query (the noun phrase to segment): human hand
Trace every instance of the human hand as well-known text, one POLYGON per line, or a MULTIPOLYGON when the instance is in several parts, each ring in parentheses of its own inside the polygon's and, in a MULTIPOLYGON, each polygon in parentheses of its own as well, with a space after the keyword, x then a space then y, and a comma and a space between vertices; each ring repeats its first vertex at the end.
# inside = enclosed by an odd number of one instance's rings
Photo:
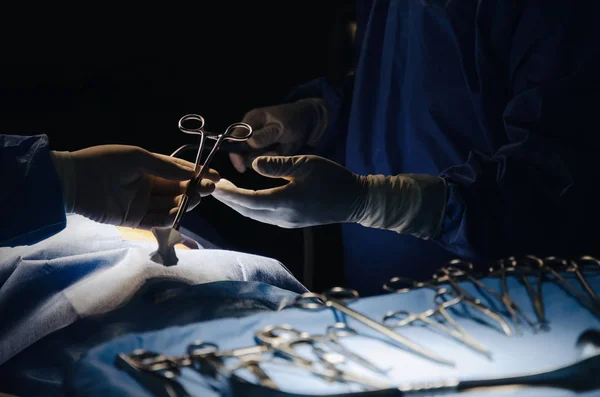
MULTIPOLYGON (((62 183, 67 212, 74 212, 97 222, 142 229, 149 229, 156 226, 168 226, 174 219, 184 193, 190 180, 194 177, 194 165, 186 161, 160 154, 152 153, 139 147, 123 145, 100 145, 72 152, 52 152, 53 160, 62 183)), ((200 197, 211 194, 220 178, 217 172, 210 169, 198 187, 198 194, 190 203, 188 211, 194 208, 200 201, 200 197)))
POLYGON ((288 157, 268 156, 259 157, 251 164, 258 173, 271 178, 282 178, 288 180, 287 185, 257 191, 239 188, 226 179, 220 179, 212 196, 242 215, 258 221, 286 228, 295 228, 338 223, 358 223, 367 227, 390 230, 424 239, 434 238, 440 233, 446 201, 446 182, 440 177, 425 174, 375 175, 360 176, 336 163, 321 157, 308 155, 288 157))
POLYGON ((258 157, 251 166, 261 175, 273 178, 282 178, 289 181, 286 185, 274 188, 256 191, 239 188, 227 180, 221 179, 213 193, 213 197, 245 216, 261 222, 275 225, 285 228, 295 228, 343 222, 357 222, 361 215, 366 194, 363 178, 351 172, 342 166, 325 158, 307 155, 290 157, 268 156, 258 157))
POLYGON ((327 126, 327 111, 324 101, 318 98, 310 98, 292 103, 254 109, 247 113, 241 121, 252 126, 254 132, 251 138, 247 141, 248 149, 248 154, 244 155, 233 153, 229 154, 231 162, 237 171, 243 173, 256 157, 263 155, 293 155, 305 145, 315 145, 323 134, 327 126))

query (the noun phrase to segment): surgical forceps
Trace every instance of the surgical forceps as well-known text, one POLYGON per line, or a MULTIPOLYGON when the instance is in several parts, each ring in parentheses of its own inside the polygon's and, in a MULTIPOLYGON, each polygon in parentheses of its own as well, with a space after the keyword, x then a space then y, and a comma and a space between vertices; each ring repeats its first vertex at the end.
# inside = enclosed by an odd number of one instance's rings
MULTIPOLYGON (((512 330, 506 321, 498 314, 486 306, 482 304, 480 300, 474 297, 463 289, 458 283, 456 279, 456 269, 445 267, 441 269, 433 276, 436 283, 443 283, 447 282, 453 289, 456 295, 454 304, 463 302, 487 316, 499 324, 505 334, 508 336, 512 336, 512 330)), ((461 275, 465 272, 459 271, 459 275, 461 275)), ((440 294, 439 297, 443 296, 445 294, 440 294)))
POLYGON ((579 281, 583 279, 585 284, 587 285, 587 283, 581 274, 577 265, 569 264, 566 260, 555 257, 547 257, 542 260, 543 264, 542 265, 543 269, 550 273, 568 289, 570 293, 576 296, 582 304, 584 304, 591 312, 597 316, 600 316, 600 309, 593 299, 590 299, 558 272, 555 267, 560 270, 564 270, 574 272, 578 275, 579 281))
POLYGON ((486 291, 493 296, 504 305, 516 328, 520 323, 520 317, 531 327, 535 329, 535 323, 528 318, 514 302, 511 297, 508 288, 506 273, 506 269, 502 260, 496 262, 495 265, 490 266, 489 271, 490 275, 494 273, 499 273, 501 283, 502 293, 500 294, 472 275, 473 265, 469 262, 465 262, 457 259, 450 262, 447 267, 453 270, 455 276, 463 276, 475 286, 480 288, 486 291))
POLYGON ((543 262, 538 258, 531 256, 525 256, 524 258, 518 259, 511 257, 508 258, 509 265, 505 270, 509 272, 518 272, 531 300, 534 308, 540 329, 544 330, 548 330, 548 322, 545 315, 545 311, 542 294, 542 285, 544 277, 543 262), (528 277, 528 273, 532 273, 535 271, 537 275, 536 280, 536 288, 534 289, 528 277))
POLYGON ((384 389, 390 386, 389 384, 375 381, 371 379, 337 368, 337 364, 341 363, 346 356, 338 352, 328 351, 324 350, 320 345, 326 345, 322 339, 294 329, 288 324, 274 326, 269 326, 255 334, 258 340, 289 360, 296 366, 324 379, 329 382, 336 381, 340 381, 346 383, 355 383, 375 389, 384 389), (295 347, 306 345, 310 346, 319 363, 324 369, 324 371, 315 367, 316 362, 312 360, 304 358, 295 352, 295 347))
POLYGON ((454 304, 452 301, 447 301, 437 302, 436 297, 447 292, 447 289, 432 286, 421 282, 417 282, 406 278, 394 277, 384 284, 384 289, 398 294, 402 294, 411 291, 415 288, 430 288, 436 292, 436 296, 434 300, 436 307, 417 314, 402 310, 396 311, 390 311, 386 313, 383 319, 384 324, 390 323, 391 328, 401 327, 415 322, 420 321, 444 333, 491 359, 492 355, 490 351, 479 343, 455 322, 448 313, 446 308, 454 304), (454 329, 435 320, 434 316, 440 314, 454 329), (394 324, 388 320, 397 320, 394 324))
POLYGON ((149 371, 141 367, 138 362, 130 357, 130 355, 119 353, 115 359, 115 366, 124 371, 156 397, 189 397, 189 394, 177 381, 170 377, 170 374, 165 375, 159 372, 149 371))
MULTIPOLYGON (((195 176, 190 182, 184 196, 171 228, 178 230, 183 216, 187 210, 190 199, 196 195, 196 189, 198 184, 206 174, 209 168, 211 161, 223 142, 227 141, 234 142, 242 142, 246 141, 252 136, 253 132, 251 126, 245 123, 236 123, 232 124, 221 134, 210 133, 204 130, 204 126, 205 122, 202 116, 195 114, 189 114, 182 117, 179 121, 178 126, 181 131, 187 134, 200 135, 200 139, 197 153, 195 161, 195 176), (202 156, 207 138, 216 142, 202 165, 201 164, 202 156), (184 123, 190 121, 196 121, 200 123, 200 127, 192 128, 185 127, 184 123), (247 130, 247 133, 243 135, 234 135, 234 130, 237 129, 247 130)), ((173 154, 178 154, 178 150, 173 154)))
POLYGON ((187 347, 188 357, 197 362, 207 364, 209 376, 215 377, 216 373, 225 373, 223 358, 236 358, 239 362, 235 367, 229 370, 229 373, 233 373, 239 369, 245 368, 256 378, 261 386, 267 387, 272 389, 279 390, 277 385, 262 368, 259 364, 265 361, 261 356, 269 350, 267 346, 261 345, 231 350, 219 351, 217 344, 201 341, 196 341, 187 347))
MULTIPOLYGON (((363 357, 351 351, 339 342, 339 338, 351 335, 356 335, 357 332, 344 323, 335 323, 327 328, 327 335, 316 335, 294 329, 288 324, 268 327, 261 331, 257 336, 258 340, 269 345, 275 345, 280 339, 284 342, 299 338, 309 338, 320 344, 328 347, 332 350, 348 359, 356 362, 376 372, 385 373, 385 371, 363 357)), ((282 353, 289 356, 287 349, 282 353)))
POLYGON ((169 356, 140 349, 134 351, 127 357, 139 369, 146 372, 156 374, 166 379, 173 379, 180 375, 181 368, 187 367, 214 378, 219 374, 226 376, 238 369, 245 368, 256 377, 262 386, 279 389, 273 381, 262 369, 259 364, 261 360, 256 357, 268 351, 264 346, 259 346, 223 351, 219 351, 217 344, 200 341, 196 341, 188 346, 186 355, 176 356, 169 356), (239 364, 226 372, 223 359, 229 357, 238 359, 239 364))
MULTIPOLYGON (((504 260, 499 260, 489 267, 489 273, 491 276, 499 273, 502 292, 499 294, 485 284, 478 280, 471 277, 470 278, 474 283, 487 291, 501 301, 506 308, 515 326, 520 325, 522 318, 532 329, 536 329, 536 325, 535 322, 528 318, 516 304, 510 296, 507 279, 507 269, 504 260)), ((472 269, 472 265, 469 262, 469 269, 472 269)))
POLYGON ((596 305, 600 304, 600 300, 585 278, 582 271, 586 266, 588 267, 591 265, 598 270, 600 270, 600 262, 594 258, 589 256, 583 256, 577 261, 573 260, 569 261, 569 266, 565 269, 569 272, 574 272, 579 282, 583 288, 593 300, 596 305))
POLYGON ((341 312, 370 328, 391 339, 411 351, 429 359, 445 365, 454 366, 454 362, 441 357, 398 333, 386 326, 346 306, 342 301, 345 298, 351 298, 356 299, 360 296, 357 291, 339 287, 335 287, 321 294, 310 292, 305 293, 296 298, 295 305, 306 310, 321 310, 328 308, 341 312), (321 303, 313 301, 318 299, 321 303))

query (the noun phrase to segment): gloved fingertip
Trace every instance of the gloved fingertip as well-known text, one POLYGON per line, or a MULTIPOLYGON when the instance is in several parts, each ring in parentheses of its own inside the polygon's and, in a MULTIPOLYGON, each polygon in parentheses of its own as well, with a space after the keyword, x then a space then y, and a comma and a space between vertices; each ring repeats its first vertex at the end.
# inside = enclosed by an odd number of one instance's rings
POLYGON ((246 170, 245 162, 243 157, 238 154, 234 153, 229 153, 230 160, 235 169, 240 173, 244 173, 246 170))
POLYGON ((215 191, 216 187, 215 183, 213 181, 207 180, 202 180, 197 189, 197 192, 202 196, 206 196, 211 194, 215 191))

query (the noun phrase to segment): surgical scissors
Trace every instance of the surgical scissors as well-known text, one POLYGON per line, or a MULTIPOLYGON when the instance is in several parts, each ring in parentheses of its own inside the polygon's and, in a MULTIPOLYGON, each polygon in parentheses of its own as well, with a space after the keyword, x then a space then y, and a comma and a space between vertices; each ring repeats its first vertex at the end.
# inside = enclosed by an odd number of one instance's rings
MULTIPOLYGON (((452 320, 446 310, 449 305, 447 301, 438 303, 434 297, 435 308, 427 310, 418 314, 403 310, 393 311, 386 313, 383 319, 383 324, 388 324, 392 328, 401 327, 420 321, 444 333, 491 359, 492 353, 468 334, 452 320), (439 322, 433 318, 439 313, 454 329, 439 322), (394 324, 388 320, 397 320, 394 324)), ((432 286, 422 282, 418 282, 405 278, 395 277, 387 282, 384 287, 387 291, 392 290, 399 295, 413 290, 412 286, 419 288, 429 288, 434 290, 437 296, 441 293, 445 293, 445 289, 432 286), (394 289, 390 285, 399 285, 400 281, 406 286, 394 289)))
POLYGON ((341 312, 368 327, 393 340, 397 343, 411 351, 431 360, 445 365, 454 366, 454 362, 441 357, 398 333, 373 319, 346 306, 342 301, 346 296, 356 300, 360 295, 355 290, 338 287, 335 287, 321 294, 310 292, 305 293, 296 298, 295 305, 306 310, 321 310, 328 308, 341 312), (320 303, 314 302, 316 300, 322 301, 320 303))
MULTIPOLYGON (((332 350, 343 356, 347 359, 354 361, 376 372, 385 373, 386 371, 378 367, 374 364, 361 356, 351 351, 339 342, 340 337, 352 335, 357 335, 356 331, 348 326, 344 323, 335 323, 327 328, 327 335, 316 335, 294 329, 288 324, 268 327, 258 333, 257 338, 261 343, 265 343, 270 346, 281 346, 279 339, 286 348, 284 354, 290 356, 288 343, 296 339, 313 339, 315 342, 314 348, 318 343, 328 347, 332 350)), ((308 363, 308 359, 305 363, 308 363)))
POLYGON ((502 292, 499 294, 485 284, 478 280, 473 281, 477 285, 483 288, 502 302, 506 308, 515 326, 520 325, 520 317, 533 329, 537 329, 535 322, 529 319, 515 303, 510 295, 508 286, 507 275, 507 268, 504 260, 498 260, 488 268, 490 276, 500 273, 499 274, 502 292))
MULTIPOLYGON (((204 126, 205 122, 203 117, 197 114, 189 114, 182 117, 179 121, 178 126, 181 131, 187 134, 199 135, 200 139, 194 167, 195 176, 190 182, 179 207, 174 221, 172 225, 173 229, 178 230, 183 216, 187 210, 191 198, 195 197, 197 185, 207 173, 211 162, 214 156, 224 141, 239 142, 247 141, 251 137, 253 133, 252 127, 245 123, 236 123, 232 124, 221 134, 210 133, 204 130, 204 126), (207 138, 216 142, 201 166, 201 160, 207 138), (199 127, 193 128, 185 127, 184 122, 195 121, 200 123, 199 127), (233 135, 236 129, 246 130, 247 132, 242 135, 233 135)), ((178 150, 173 154, 178 154, 178 150)))
POLYGON ((573 272, 576 276, 581 285, 595 303, 596 305, 600 304, 600 300, 585 278, 581 269, 586 266, 592 265, 600 271, 600 262, 594 258, 587 256, 583 256, 577 261, 573 260, 569 261, 569 266, 565 269, 569 272, 573 272))
POLYGON ((518 259, 514 257, 508 257, 509 266, 505 270, 509 272, 518 272, 532 302, 536 315, 541 330, 548 330, 548 322, 545 315, 545 311, 542 293, 542 285, 544 277, 543 263, 542 260, 536 257, 528 255, 523 258, 518 259), (534 289, 528 277, 528 273, 533 273, 536 272, 536 288, 534 289))
POLYGON ((355 383, 375 390, 382 389, 386 389, 390 387, 390 383, 378 381, 352 372, 339 369, 337 365, 343 362, 345 357, 341 354, 327 351, 323 349, 319 346, 320 342, 314 338, 309 336, 300 336, 291 340, 289 345, 292 349, 298 345, 310 345, 319 362, 323 366, 324 371, 318 369, 312 366, 308 366, 303 363, 297 363, 297 366, 306 370, 330 382, 337 381, 345 383, 355 383))
MULTIPOLYGON (((504 333, 508 336, 512 336, 512 330, 508 324, 500 315, 481 303, 480 299, 477 299, 467 292, 460 286, 455 278, 457 269, 450 267, 441 268, 433 277, 436 283, 443 283, 448 282, 456 294, 455 303, 463 302, 487 316, 499 324, 504 333)), ((459 270, 458 274, 461 275, 465 273, 459 270)), ((444 294, 439 295, 443 296, 444 294)))
POLYGON ((516 328, 520 323, 519 316, 533 328, 535 328, 535 323, 529 319, 513 301, 509 293, 505 267, 502 259, 489 267, 489 274, 499 273, 501 282, 502 293, 500 294, 477 278, 472 275, 473 267, 472 263, 456 259, 449 263, 447 267, 453 271, 455 276, 459 277, 463 276, 475 286, 484 290, 494 297, 504 305, 516 328))
MULTIPOLYGON (((582 277, 577 267, 572 268, 566 260, 555 257, 547 257, 542 260, 542 266, 546 271, 550 273, 559 281, 574 295, 578 298, 580 302, 586 306, 591 312, 597 316, 600 316, 600 310, 594 301, 586 296, 576 287, 558 272, 557 269, 571 271, 578 273, 582 277)), ((580 283, 581 279, 579 279, 580 283)))

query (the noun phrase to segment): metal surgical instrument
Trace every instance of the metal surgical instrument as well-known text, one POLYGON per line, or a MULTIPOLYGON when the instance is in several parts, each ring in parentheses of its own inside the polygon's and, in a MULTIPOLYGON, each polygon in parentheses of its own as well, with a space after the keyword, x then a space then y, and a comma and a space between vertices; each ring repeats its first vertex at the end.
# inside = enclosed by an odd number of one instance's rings
POLYGON ((357 335, 357 331, 350 327, 345 323, 341 322, 337 322, 327 327, 327 336, 329 344, 333 349, 338 351, 349 359, 354 361, 371 370, 382 374, 388 372, 385 370, 363 357, 351 351, 340 343, 339 339, 344 337, 357 335))
POLYGON ((322 310, 326 308, 337 310, 358 321, 364 325, 395 341, 402 346, 424 357, 442 364, 454 366, 454 362, 441 357, 407 338, 399 334, 385 325, 378 322, 346 306, 341 302, 344 296, 349 296, 355 299, 359 296, 357 291, 339 287, 335 287, 321 294, 310 292, 305 293, 299 296, 295 301, 295 305, 301 308, 309 310, 322 310), (321 301, 321 303, 315 302, 315 300, 321 301))
POLYGON ((302 345, 306 344, 312 347, 313 351, 318 358, 325 371, 320 370, 312 366, 308 367, 303 363, 299 363, 299 367, 305 369, 314 374, 323 378, 328 381, 339 381, 345 383, 356 383, 376 390, 390 388, 390 383, 378 381, 348 371, 340 370, 336 365, 343 362, 343 355, 325 351, 317 345, 321 342, 312 337, 306 336, 301 336, 290 341, 290 349, 298 345, 302 345))
POLYGON ((545 315, 545 311, 542 293, 542 285, 544 277, 543 262, 538 258, 531 256, 526 256, 520 260, 513 257, 508 257, 509 265, 506 269, 509 272, 518 272, 532 302, 539 324, 541 330, 548 330, 548 322, 545 315), (534 271, 537 275, 536 280, 536 288, 534 289, 528 277, 528 273, 533 273, 534 271))
POLYGON ((600 263, 595 258, 584 256, 577 261, 569 260, 569 264, 566 269, 569 272, 573 272, 576 276, 581 285, 595 303, 596 305, 600 305, 600 300, 583 275, 582 268, 591 266, 600 270, 600 263))
MULTIPOLYGON (((453 320, 448 321, 454 328, 449 327, 437 321, 433 318, 436 314, 440 314, 446 320, 450 316, 445 309, 448 304, 446 301, 440 303, 436 302, 436 307, 417 314, 402 310, 396 311, 390 311, 386 313, 383 319, 383 323, 393 328, 405 326, 415 322, 420 321, 446 334, 489 358, 492 356, 491 352, 466 333, 462 328, 456 326, 453 320), (393 324, 390 320, 394 320, 393 324)), ((437 288, 430 286, 426 286, 422 283, 412 281, 412 280, 396 277, 385 284, 391 289, 390 285, 398 285, 399 281, 403 280, 407 286, 406 288, 397 288, 395 291, 400 294, 410 291, 410 285, 419 285, 425 288, 433 288, 436 292, 436 297, 440 292, 445 293, 444 289, 437 288)))
POLYGON ((256 335, 257 340, 289 360, 296 366, 306 370, 329 381, 339 381, 357 383, 374 388, 384 388, 390 386, 379 382, 375 383, 370 379, 341 370, 336 367, 337 362, 341 361, 340 358, 347 358, 347 355, 339 352, 328 352, 318 345, 326 345, 325 337, 311 335, 307 333, 296 330, 288 324, 273 326, 269 326, 260 331, 256 335), (314 367, 315 361, 305 358, 296 353, 295 348, 302 345, 309 345, 320 363, 326 371, 320 371, 314 367))
MULTIPOLYGON (((221 145, 224 141, 237 142, 242 142, 246 141, 252 136, 253 132, 251 126, 245 123, 236 123, 232 124, 221 134, 210 133, 204 130, 204 126, 205 122, 202 116, 195 114, 189 114, 182 117, 179 121, 178 126, 181 131, 187 134, 199 135, 200 139, 197 153, 195 161, 195 177, 190 181, 171 228, 178 230, 183 216, 187 210, 190 201, 196 194, 196 189, 198 184, 206 174, 209 168, 211 161, 221 145), (201 164, 202 156, 207 138, 216 141, 202 165, 201 164), (193 128, 185 127, 184 122, 195 121, 200 123, 199 127, 193 128), (246 130, 246 133, 241 135, 233 135, 236 129, 246 130)), ((178 153, 177 150, 174 154, 178 153)))
MULTIPOLYGON (((315 341, 313 348, 319 344, 326 346, 347 359, 354 361, 376 372, 384 373, 385 371, 366 359, 348 349, 339 342, 339 337, 351 335, 357 335, 356 331, 351 328, 344 323, 336 323, 327 328, 327 335, 315 335, 300 331, 293 328, 287 324, 276 326, 267 327, 257 335, 257 338, 268 345, 273 345, 279 339, 288 347, 287 343, 297 339, 311 339, 315 341)), ((285 350, 284 354, 288 355, 289 350, 285 350)))
MULTIPOLYGON (((468 293, 460 286, 455 278, 454 269, 450 268, 442 268, 434 276, 435 281, 438 283, 442 283, 447 282, 455 292, 456 296, 453 300, 455 304, 463 302, 487 316, 499 324, 505 334, 508 336, 512 336, 512 330, 506 321, 498 314, 486 306, 482 304, 480 300, 468 293)), ((439 298, 446 294, 440 294, 437 298, 439 298)))
POLYGON ((543 269, 552 274, 557 280, 561 282, 563 286, 569 290, 569 292, 576 296, 582 304, 584 304, 591 312, 597 316, 600 316, 600 312, 599 308, 594 301, 590 299, 558 272, 555 268, 556 267, 560 269, 568 269, 568 264, 565 260, 555 257, 547 257, 543 259, 543 269))
POLYGON ((499 274, 502 291, 500 295, 486 285, 478 280, 473 281, 477 285, 483 288, 502 302, 506 308, 515 326, 520 325, 520 317, 533 329, 536 329, 536 325, 534 321, 530 320, 515 303, 510 295, 507 280, 507 269, 504 260, 499 260, 489 268, 490 275, 499 274))

